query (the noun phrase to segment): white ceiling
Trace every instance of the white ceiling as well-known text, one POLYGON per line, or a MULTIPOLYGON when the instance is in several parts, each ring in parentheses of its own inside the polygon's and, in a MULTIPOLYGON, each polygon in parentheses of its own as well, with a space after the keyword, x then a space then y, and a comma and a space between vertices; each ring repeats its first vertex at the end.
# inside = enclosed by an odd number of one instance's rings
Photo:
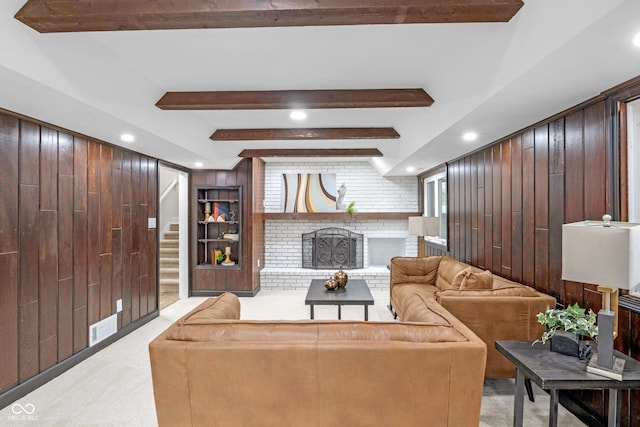
POLYGON ((65 34, 40 34, 12 18, 25 0, 0 1, 0 107, 190 168, 200 160, 206 169, 232 169, 242 149, 289 148, 378 148, 385 156, 370 161, 382 175, 414 175, 485 145, 583 101, 640 73, 640 49, 630 42, 640 30, 640 0, 525 0, 525 4, 509 23, 473 24, 425 24, 108 32, 65 34), (374 89, 379 88, 423 88, 436 102, 427 108, 309 110, 306 122, 292 122, 286 110, 220 111, 163 111, 153 105, 167 91, 326 89, 374 89), (212 142, 208 137, 218 128, 296 127, 394 127, 402 136, 395 140, 276 141, 212 142), (480 137, 472 143, 461 140, 462 133, 474 129, 480 137), (118 137, 126 132, 136 135, 135 143, 123 144, 118 137), (406 173, 406 166, 416 166, 417 172, 406 173))

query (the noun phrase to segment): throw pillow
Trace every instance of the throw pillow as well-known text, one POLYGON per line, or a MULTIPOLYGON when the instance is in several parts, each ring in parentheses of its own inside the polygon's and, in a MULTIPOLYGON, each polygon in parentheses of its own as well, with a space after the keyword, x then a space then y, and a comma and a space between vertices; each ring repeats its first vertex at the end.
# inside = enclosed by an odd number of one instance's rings
POLYGON ((456 289, 460 289, 460 287, 462 283, 468 275, 472 273, 471 268, 472 267, 468 267, 458 272, 454 277, 451 283, 451 288, 456 289))
POLYGON ((485 290, 492 289, 493 283, 493 274, 487 270, 480 273, 469 272, 463 279, 460 285, 459 290, 485 290))

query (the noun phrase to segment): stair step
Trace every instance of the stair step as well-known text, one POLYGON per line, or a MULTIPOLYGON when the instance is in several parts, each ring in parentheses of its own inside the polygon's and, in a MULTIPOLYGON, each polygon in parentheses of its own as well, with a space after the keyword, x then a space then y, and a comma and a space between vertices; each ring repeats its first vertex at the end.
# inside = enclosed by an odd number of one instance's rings
POLYGON ((179 252, 179 251, 178 247, 161 247, 160 250, 161 257, 163 255, 170 256, 175 254, 177 256, 179 252))
POLYGON ((160 242, 160 248, 173 248, 173 247, 177 248, 179 243, 178 240, 170 240, 162 239, 160 242))
POLYGON ((166 231, 164 234, 164 240, 178 240, 179 238, 179 231, 166 231))
POLYGON ((169 228, 170 231, 179 231, 179 224, 177 223, 170 223, 169 228))
POLYGON ((179 265, 179 261, 177 257, 161 257, 159 260, 159 264, 160 268, 164 268, 166 267, 173 268, 178 268, 179 265))
POLYGON ((177 292, 179 284, 177 279, 173 280, 165 279, 160 281, 160 292, 177 292))

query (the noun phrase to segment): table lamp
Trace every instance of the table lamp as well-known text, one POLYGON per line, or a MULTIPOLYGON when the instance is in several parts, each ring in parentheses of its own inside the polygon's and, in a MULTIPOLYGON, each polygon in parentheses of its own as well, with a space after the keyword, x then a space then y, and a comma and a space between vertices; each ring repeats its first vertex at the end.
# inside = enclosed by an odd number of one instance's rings
POLYGON ((419 256, 424 256, 424 246, 422 242, 424 236, 439 236, 439 217, 414 216, 416 217, 408 217, 408 231, 410 235, 419 236, 419 256))
POLYGON ((597 291, 602 292, 603 303, 598 315, 598 348, 587 367, 587 371, 612 378, 621 380, 625 360, 613 357, 613 342, 617 327, 618 289, 632 289, 640 283, 640 224, 617 222, 613 222, 610 215, 603 215, 603 221, 584 221, 562 225, 562 279, 598 285, 597 291))

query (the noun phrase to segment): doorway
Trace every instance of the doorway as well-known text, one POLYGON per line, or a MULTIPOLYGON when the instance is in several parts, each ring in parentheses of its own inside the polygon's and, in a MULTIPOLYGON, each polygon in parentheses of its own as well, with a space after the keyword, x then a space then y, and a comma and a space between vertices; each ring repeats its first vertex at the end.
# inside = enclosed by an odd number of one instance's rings
POLYGON ((167 166, 159 165, 159 217, 158 224, 160 237, 158 255, 159 309, 162 310, 177 301, 188 296, 188 270, 187 266, 188 242, 188 224, 187 220, 188 204, 188 173, 167 166))

